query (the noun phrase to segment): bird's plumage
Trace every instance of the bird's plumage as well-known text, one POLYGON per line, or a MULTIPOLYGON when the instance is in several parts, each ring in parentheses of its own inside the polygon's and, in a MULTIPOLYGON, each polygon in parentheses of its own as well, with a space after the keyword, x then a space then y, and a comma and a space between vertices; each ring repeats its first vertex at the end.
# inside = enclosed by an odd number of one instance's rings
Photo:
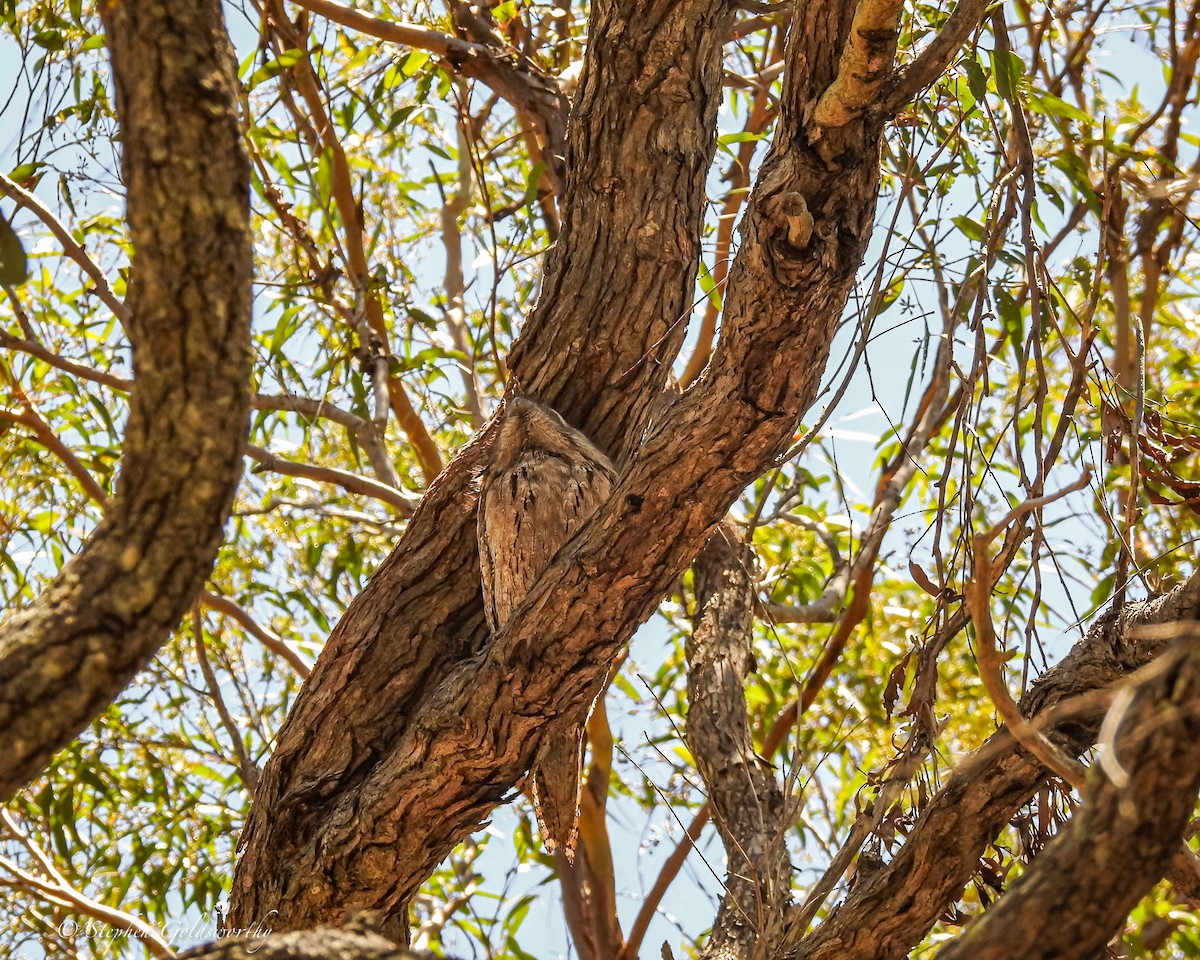
MULTIPOLYGON (((485 614, 493 632, 502 628, 558 551, 610 495, 616 474, 606 455, 552 410, 524 397, 508 399, 481 486, 478 525, 478 534, 485 614)), ((534 765, 534 801, 542 835, 548 849, 559 849, 572 858, 577 826, 584 730, 579 726, 566 733, 546 736, 534 765)))

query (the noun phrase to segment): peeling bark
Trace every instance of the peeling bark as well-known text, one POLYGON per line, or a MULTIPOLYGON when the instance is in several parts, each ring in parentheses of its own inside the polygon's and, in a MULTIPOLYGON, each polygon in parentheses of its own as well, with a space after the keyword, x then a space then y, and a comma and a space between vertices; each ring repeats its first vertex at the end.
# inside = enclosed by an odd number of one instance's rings
POLYGON ((134 249, 125 328, 132 346, 135 377, 117 491, 89 542, 28 609, 14 616, 0 632, 0 797, 9 799, 118 695, 175 628, 212 568, 242 466, 242 451, 249 424, 251 355, 249 347, 252 256, 249 223, 249 170, 238 123, 236 65, 216 0, 150 0, 136 4, 101 4, 116 83, 130 233, 134 249))

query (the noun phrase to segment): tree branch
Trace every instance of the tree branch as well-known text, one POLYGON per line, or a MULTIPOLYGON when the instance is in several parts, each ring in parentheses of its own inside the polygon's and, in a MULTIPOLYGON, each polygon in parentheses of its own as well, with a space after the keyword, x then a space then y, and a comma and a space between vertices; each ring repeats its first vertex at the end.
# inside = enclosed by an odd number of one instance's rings
POLYGON ((131 381, 64 358, 37 342, 16 337, 4 331, 0 331, 0 346, 27 354, 42 360, 52 367, 72 375, 81 380, 98 383, 116 390, 128 392, 132 386, 131 381))
MULTIPOLYGON (((25 412, 20 414, 0 408, 0 418, 26 426, 43 445, 56 455, 90 498, 100 507, 107 507, 109 496, 86 468, 34 408, 16 381, 10 378, 10 385, 18 400, 25 408, 25 412)), ((307 677, 311 669, 282 639, 258 625, 248 613, 228 598, 202 590, 199 596, 205 606, 231 617, 268 649, 285 659, 302 677, 307 677)), ((325 407, 317 401, 300 397, 264 398, 269 401, 286 400, 306 409, 325 407)), ((313 479, 333 479, 316 468, 317 474, 313 479)), ((372 482, 353 475, 344 475, 367 484, 372 482)), ((277 459, 268 454, 268 458, 273 462, 277 459)), ((340 476, 342 471, 329 471, 340 476)), ((311 474, 297 473, 303 477, 311 474)), ((126 390, 132 385, 126 382, 126 390)), ((279 470, 283 474, 291 471, 279 470)), ((28 341, 19 342, 28 345, 28 341)))
POLYGON ((1091 482, 1091 469, 1086 469, 1078 481, 1053 494, 1030 498, 1008 512, 1002 520, 972 540, 973 574, 964 585, 966 606, 976 629, 977 649, 976 654, 981 680, 989 697, 1007 728, 1023 747, 1053 772, 1076 788, 1082 788, 1086 775, 1086 768, 1076 759, 1067 755, 1028 722, 1009 693, 1003 673, 1004 659, 1000 652, 991 617, 990 603, 994 586, 999 579, 993 568, 990 555, 990 543, 1014 522, 1071 492, 1083 489, 1091 482))
POLYGON ((726 884, 711 937, 698 956, 731 960, 762 956, 762 950, 782 938, 785 909, 790 898, 791 872, 785 857, 784 796, 771 768, 756 755, 750 732, 743 684, 752 665, 751 642, 753 611, 752 550, 737 540, 734 528, 725 524, 714 533, 695 563, 696 607, 692 633, 687 642, 688 688, 687 742, 706 785, 726 851, 726 884))
POLYGON ((440 960, 434 954, 399 946, 370 929, 354 922, 340 928, 324 927, 289 933, 270 933, 270 919, 254 924, 253 932, 248 935, 228 937, 178 953, 177 960, 440 960))
POLYGON ((1134 679, 1138 689, 1113 746, 1130 775, 1126 787, 1115 785, 1097 764, 1092 768, 1082 802, 1063 831, 1046 847, 1010 889, 937 957, 941 960, 996 960, 1017 956, 1031 960, 1084 960, 1097 956, 1141 898, 1159 881, 1178 848, 1200 790, 1200 649, 1194 635, 1182 640, 1134 679))
POLYGON ((904 7, 902 0, 859 0, 852 26, 843 48, 836 80, 823 92, 810 118, 818 127, 843 126, 859 116, 876 101, 883 86, 891 77, 899 33, 899 19, 904 7))
POLYGON ((543 73, 532 61, 509 50, 481 42, 472 42, 416 26, 377 18, 329 0, 291 0, 298 5, 338 23, 377 38, 430 51, 443 59, 451 71, 464 77, 478 79, 506 100, 538 133, 543 143, 542 160, 556 190, 561 190, 563 179, 563 158, 566 152, 567 101, 555 79, 543 73))
POLYGON ((37 844, 9 810, 0 810, 0 818, 9 833, 23 846, 43 870, 44 878, 22 868, 16 862, 0 856, 0 865, 11 873, 19 885, 51 903, 69 908, 74 912, 99 921, 144 942, 147 951, 162 960, 173 960, 174 954, 168 943, 157 928, 133 914, 97 901, 72 886, 55 864, 49 853, 37 844))
MULTIPOLYGON (((56 456, 80 485, 89 498, 102 505, 107 501, 108 495, 70 449, 57 435, 46 421, 28 401, 22 392, 18 392, 19 399, 25 407, 25 412, 19 413, 0 408, 0 420, 6 420, 23 426, 30 430, 39 443, 56 456)), ((15 391, 21 390, 13 379, 10 384, 15 391)))
POLYGON ((228 598, 207 590, 199 594, 205 606, 232 619, 265 647, 284 659, 303 678, 309 677, 311 667, 277 635, 261 626, 247 611, 228 598))
POLYGON ((217 1, 165 0, 154 3, 101 6, 117 86, 130 231, 134 249, 126 326, 133 348, 136 377, 117 492, 92 538, 29 608, 11 617, 0 632, 0 800, 12 796, 121 691, 176 626, 212 567, 239 474, 249 412, 251 236, 249 226, 249 170, 238 123, 236 67, 217 1))
POLYGON ((908 105, 914 98, 941 77, 967 40, 979 27, 989 4, 987 0, 959 0, 939 33, 909 64, 897 71, 888 85, 889 91, 876 108, 884 116, 891 117, 908 105))
MULTIPOLYGON (((280 48, 299 49, 307 52, 290 69, 313 120, 315 134, 331 159, 330 191, 342 223, 343 246, 348 278, 353 285, 361 308, 358 335, 363 356, 376 353, 369 340, 374 337, 383 356, 390 354, 388 331, 379 295, 372 287, 361 210, 355 195, 354 182, 347 156, 325 104, 317 74, 307 54, 309 46, 307 32, 296 27, 285 17, 283 0, 272 0, 267 5, 271 27, 278 36, 280 48)), ((390 405, 401 427, 410 440, 427 482, 432 481, 442 470, 441 453, 413 405, 399 376, 387 375, 385 380, 390 405)))
POLYGON ((370 431, 372 425, 366 420, 327 401, 290 393, 272 395, 259 393, 254 396, 252 403, 254 409, 266 411, 282 411, 293 412, 310 419, 324 418, 340 424, 361 438, 370 431))
POLYGON ((68 229, 32 192, 28 191, 0 172, 0 192, 12 199, 20 206, 30 210, 50 231, 62 246, 65 255, 77 264, 92 281, 98 298, 108 306, 123 325, 127 323, 129 316, 125 303, 118 298, 112 290, 105 274, 81 245, 76 242, 68 229))
MULTIPOLYGON (((509 362, 523 389, 559 410, 611 453, 636 445, 682 341, 698 257, 706 171, 714 153, 722 38, 731 13, 720 0, 660 0, 651 4, 625 1, 595 9, 580 98, 587 106, 570 132, 573 176, 564 199, 563 233, 546 266, 543 294, 509 362), (597 282, 597 270, 612 270, 619 283, 597 282), (646 178, 629 173, 644 167, 654 174, 646 178)), ((474 498, 470 491, 486 458, 487 430, 466 446, 427 492, 395 550, 337 626, 299 697, 264 774, 246 830, 232 900, 234 926, 275 909, 291 928, 337 918, 347 897, 386 909, 400 919, 410 877, 425 870, 425 854, 396 871, 409 855, 398 846, 374 847, 351 876, 316 867, 311 837, 335 825, 329 815, 346 802, 363 806, 367 824, 394 823, 390 799, 366 785, 371 772, 405 748, 400 739, 424 700, 446 697, 456 664, 480 651, 486 641, 480 596, 474 498), (318 875, 332 882, 290 887, 318 875)), ((528 766, 515 773, 464 769, 453 779, 480 778, 493 805, 528 766)), ((479 813, 455 802, 436 818, 456 832, 479 813)), ((594 659, 590 668, 601 684, 608 665, 594 659)), ((429 837, 429 850, 443 841, 429 837)))
MULTIPOLYGON (((470 443, 413 516, 402 545, 339 624, 290 718, 259 789, 235 883, 233 922, 277 908, 291 925, 333 916, 344 902, 378 907, 400 932, 406 902, 432 869, 526 775, 548 722, 583 717, 628 636, 648 616, 742 490, 788 446, 799 418, 816 394, 832 336, 869 238, 877 189, 879 124, 863 121, 824 139, 817 155, 800 132, 783 124, 748 209, 742 245, 731 275, 724 334, 706 374, 649 431, 610 499, 561 552, 499 635, 488 643, 481 630, 473 506, 460 495, 464 480, 482 465, 489 432, 470 443), (805 195, 811 199, 812 229, 800 246, 794 220, 805 195), (382 644, 383 624, 402 624, 403 636, 382 644), (431 590, 435 570, 443 590, 431 590)), ((580 101, 594 107, 572 132, 580 163, 538 309, 513 355, 513 369, 535 396, 570 400, 600 386, 589 404, 566 405, 612 453, 637 447, 642 429, 629 430, 660 394, 666 368, 659 351, 679 349, 678 314, 659 311, 689 305, 693 274, 699 219, 694 205, 711 151, 713 94, 649 98, 656 86, 694 82, 718 90, 720 44, 726 11, 697 1, 629 11, 617 4, 596 6, 580 101), (611 360, 668 318, 653 346, 627 367, 611 360), (633 319, 636 331, 627 342, 613 328, 633 319), (599 267, 612 267, 615 283, 598 282, 599 267), (615 181, 611 170, 650 171, 615 181), (640 186, 653 203, 632 203, 640 186), (557 328, 543 326, 556 314, 566 321, 557 328), (579 310, 591 319, 581 337, 579 310)), ((819 46, 798 59, 789 101, 807 81, 802 64, 829 58, 819 46)))
MULTIPOLYGON (((907 956, 959 894, 974 872, 983 851, 1042 782, 1047 770, 1021 748, 1008 730, 1000 730, 970 758, 959 765, 928 805, 896 856, 868 882, 862 884, 805 939, 798 924, 790 930, 784 955, 792 960, 894 960, 907 956)), ((1185 583, 1160 598, 1107 611, 1063 660, 1040 678, 1021 702, 1022 714, 1033 720, 1077 696, 1118 682, 1162 654, 1175 631, 1145 631, 1146 624, 1167 624, 1190 618, 1200 602, 1200 573, 1185 583)), ((1102 710, 1096 710, 1089 716, 1058 717, 1041 731, 1076 756, 1096 741, 1102 710)))
POLYGON ((280 474, 294 476, 336 485, 352 493, 378 500, 394 508, 403 516, 411 516, 416 506, 417 499, 393 487, 361 475, 333 468, 305 464, 281 458, 253 444, 246 444, 246 455, 266 469, 280 474))
POLYGON ((258 782, 259 770, 249 755, 243 742, 240 730, 229 711, 220 688, 219 682, 208 658, 204 630, 201 599, 197 598, 192 609, 192 621, 196 656, 211 700, 229 737, 243 784, 247 792, 252 796, 258 782))

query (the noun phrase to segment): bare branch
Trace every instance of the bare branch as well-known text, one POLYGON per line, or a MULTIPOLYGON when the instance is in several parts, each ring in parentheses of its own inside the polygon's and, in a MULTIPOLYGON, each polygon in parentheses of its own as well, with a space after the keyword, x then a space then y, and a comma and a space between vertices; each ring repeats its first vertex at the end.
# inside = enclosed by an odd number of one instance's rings
POLYGON ((353 433, 356 440, 366 452, 372 468, 381 483, 398 490, 401 486, 401 480, 387 451, 383 426, 366 420, 327 401, 288 393, 277 395, 256 394, 253 400, 253 408, 259 410, 277 410, 294 412, 310 419, 325 418, 342 425, 353 433))
POLYGON ((355 433, 359 438, 370 431, 371 425, 364 419, 339 407, 328 401, 290 393, 272 395, 259 393, 255 395, 252 402, 254 409, 268 411, 285 411, 297 413, 309 419, 325 418, 340 424, 355 433))
POLYGON ((377 38, 428 51, 439 56, 466 59, 486 56, 489 51, 479 45, 470 43, 461 39, 416 25, 375 17, 331 0, 291 0, 296 5, 340 24, 377 38))
POLYGON ((554 79, 541 72, 534 63, 512 51, 481 42, 472 42, 415 26, 377 18, 329 0, 295 0, 298 5, 343 25, 375 37, 427 50, 441 57, 452 71, 462 76, 480 80, 511 104, 538 132, 544 144, 542 159, 557 191, 562 187, 563 162, 566 152, 566 126, 567 102, 554 79))
POLYGON ((411 516, 419 499, 395 488, 363 476, 334 468, 299 463, 279 457, 253 444, 246 444, 246 455, 256 461, 264 469, 278 473, 336 485, 350 492, 375 499, 393 507, 403 516, 411 516))
MULTIPOLYGON (((331 158, 331 196, 342 221, 342 237, 348 277, 354 287, 370 333, 359 330, 360 348, 364 356, 376 354, 382 357, 390 353, 388 331, 379 295, 372 289, 362 215, 355 195, 354 182, 346 152, 327 109, 318 76, 307 54, 298 60, 290 70, 312 119, 314 134, 331 158), (369 341, 371 337, 378 338, 375 346, 369 341)), ((414 407, 401 378, 393 375, 386 378, 388 399, 398 422, 411 442, 427 482, 431 482, 441 471, 443 465, 439 448, 414 407)), ((307 51, 309 46, 307 35, 289 21, 285 14, 282 0, 272 0, 267 5, 271 24, 281 47, 307 51)))
POLYGON ((668 889, 681 869, 712 817, 712 805, 706 802, 697 812, 687 827, 684 836, 663 865, 650 890, 646 895, 633 924, 626 944, 617 960, 632 960, 638 956, 640 947, 659 906, 668 889))
POLYGON ((743 686, 750 668, 753 609, 752 551, 736 539, 736 530, 728 523, 716 531, 695 563, 696 607, 693 630, 687 642, 689 703, 686 738, 707 788, 727 857, 725 890, 710 939, 698 956, 709 958, 755 958, 781 938, 791 882, 783 841, 785 829, 783 793, 770 767, 755 754, 743 686))
POLYGON ((833 623, 838 619, 839 609, 845 601, 846 594, 851 582, 849 561, 838 568, 820 597, 811 603, 798 606, 780 603, 762 603, 758 605, 759 612, 768 622, 779 625, 788 624, 802 624, 833 623))
MULTIPOLYGON (((874 877, 859 886, 806 938, 798 923, 789 932, 786 954, 798 960, 900 960, 921 940, 971 877, 984 850, 1044 779, 1047 770, 1021 748, 1008 730, 1000 730, 968 760, 961 763, 928 804, 901 849, 874 877)), ((1056 709, 1080 696, 1119 682, 1163 653, 1171 641, 1151 632, 1144 635, 1137 629, 1145 624, 1163 624, 1190 618, 1200 599, 1200 574, 1156 600, 1109 609, 1060 663, 1047 672, 1021 701, 1022 713, 1037 723, 1043 713, 1054 716, 1053 726, 1038 728, 1076 756, 1094 742, 1108 697, 1093 701, 1090 715, 1056 709)))
POLYGON ((93 368, 64 358, 37 342, 12 336, 6 332, 0 330, 0 346, 27 354, 42 360, 50 366, 83 380, 100 384, 119 391, 128 392, 132 387, 132 381, 93 368))
MULTIPOLYGON (((70 449, 60 440, 47 423, 31 405, 16 381, 12 380, 9 385, 26 406, 25 412, 19 414, 0 408, 0 419, 6 419, 29 428, 40 442, 55 454, 94 502, 103 508, 109 501, 108 495, 70 449)), ((267 648, 283 658, 303 677, 307 677, 311 669, 283 640, 260 626, 247 612, 227 598, 207 591, 201 591, 199 596, 207 606, 232 618, 267 648)), ((306 398, 288 397, 303 406, 307 402, 317 406, 321 405, 306 398)), ((355 477, 366 484, 371 481, 355 477)))
POLYGON ((485 420, 475 373, 475 359, 467 328, 465 302, 465 284, 462 259, 462 237, 459 219, 469 207, 473 182, 471 145, 467 128, 471 118, 466 108, 465 90, 459 93, 459 115, 456 125, 458 144, 457 186, 450 198, 443 195, 440 216, 443 244, 446 256, 443 290, 446 303, 445 310, 447 325, 455 347, 463 356, 459 363, 472 427, 476 430, 483 426, 485 420))
MULTIPOLYGON (((0 408, 0 420, 5 420, 22 425, 31 431, 36 439, 56 456, 80 485, 88 496, 98 504, 103 505, 108 501, 108 495, 91 474, 53 430, 41 415, 25 400, 26 408, 24 412, 19 413, 0 408)), ((14 379, 11 383, 13 390, 19 390, 14 379)))
POLYGON ((306 678, 311 671, 311 667, 281 638, 258 623, 247 611, 230 599, 206 589, 199 594, 205 606, 232 619, 265 647, 282 658, 291 665, 302 678, 306 678))
POLYGON ((135 252, 125 324, 133 348, 136 377, 117 492, 90 541, 31 606, 0 627, 0 727, 7 731, 0 748, 0 799, 11 796, 118 694, 176 626, 211 569, 239 475, 249 412, 251 236, 249 226, 249 170, 238 121, 236 66, 216 0, 108 5, 101 7, 116 80, 130 230, 135 252), (170 58, 159 55, 165 45, 175 52, 170 58))
POLYGON ((1052 771, 1077 788, 1082 788, 1086 774, 1086 768, 1045 737, 1026 720, 1011 697, 1003 677, 1003 659, 998 648, 990 611, 991 594, 998 580, 991 561, 989 545, 999 535, 1006 532, 1012 523, 1072 492, 1085 488, 1091 481, 1091 471, 1086 469, 1078 480, 1053 494, 1031 498, 1009 511, 1001 521, 973 538, 974 575, 963 585, 968 610, 975 625, 978 644, 977 656, 981 679, 989 696, 1006 726, 1018 741, 1052 771))
POLYGON ((162 960, 172 960, 174 953, 159 930, 133 914, 99 902, 72 886, 58 869, 50 855, 22 828, 11 811, 0 808, 0 817, 9 833, 25 848, 47 876, 42 877, 22 868, 13 861, 0 857, 0 866, 9 871, 20 884, 36 895, 79 914, 96 920, 144 942, 147 950, 162 960))
MULTIPOLYGON (((371 431, 369 422, 325 400, 289 393, 271 395, 259 393, 252 398, 252 409, 267 411, 286 411, 300 414, 311 419, 324 418, 340 424, 355 433, 361 443, 371 431)), ((35 341, 16 337, 4 331, 0 331, 0 346, 35 357, 55 368, 84 381, 96 383, 127 394, 133 387, 133 380, 111 374, 64 357, 35 341)))
POLYGON ((26 190, 4 174, 0 173, 0 191, 23 207, 29 210, 47 227, 62 246, 64 253, 82 269, 92 281, 98 296, 124 325, 129 319, 127 307, 113 292, 105 274, 81 245, 76 242, 70 232, 52 212, 31 192, 26 190))
POLYGON ((259 775, 258 769, 251 759, 242 740, 241 731, 235 722, 226 705, 215 673, 208 659, 204 634, 201 600, 198 598, 193 606, 192 615, 194 642, 197 658, 210 697, 229 738, 237 760, 237 765, 247 792, 252 796, 256 787, 259 775))
POLYGON ((979 28, 990 0, 959 0, 938 34, 910 63, 898 71, 889 83, 889 91, 876 108, 882 115, 890 117, 902 110, 915 97, 932 84, 945 72, 966 41, 979 28))

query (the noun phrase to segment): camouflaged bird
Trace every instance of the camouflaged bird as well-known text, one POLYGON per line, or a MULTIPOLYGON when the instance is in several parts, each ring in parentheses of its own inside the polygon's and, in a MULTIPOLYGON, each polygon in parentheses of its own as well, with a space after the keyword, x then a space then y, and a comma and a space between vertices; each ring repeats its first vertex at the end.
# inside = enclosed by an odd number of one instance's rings
MULTIPOLYGON (((585 435, 567 424, 557 412, 524 397, 512 397, 507 402, 481 486, 477 531, 478 535, 485 613, 492 631, 500 630, 560 549, 608 497, 617 477, 610 461, 585 435)), ((572 860, 578 823, 584 729, 581 724, 570 731, 546 736, 533 765, 533 799, 542 837, 548 850, 560 850, 572 860)))

